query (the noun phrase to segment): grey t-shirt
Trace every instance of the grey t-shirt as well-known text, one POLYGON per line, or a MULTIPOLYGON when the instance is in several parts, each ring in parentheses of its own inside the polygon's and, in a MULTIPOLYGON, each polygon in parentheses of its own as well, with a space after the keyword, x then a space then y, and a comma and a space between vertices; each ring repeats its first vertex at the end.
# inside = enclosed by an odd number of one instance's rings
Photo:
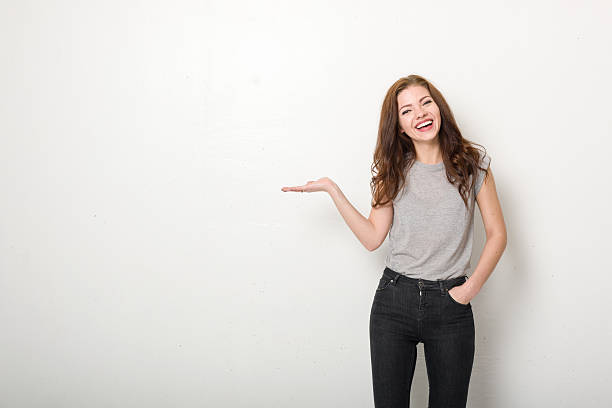
MULTIPOLYGON (((448 279, 468 274, 472 249, 475 199, 484 180, 485 172, 479 169, 477 174, 475 188, 469 197, 467 210, 456 186, 447 181, 444 163, 430 164, 415 161, 408 173, 405 185, 393 202, 394 214, 389 236, 390 249, 385 262, 387 267, 405 276, 430 280, 448 279)), ((490 157, 480 152, 481 167, 489 168, 490 157)))

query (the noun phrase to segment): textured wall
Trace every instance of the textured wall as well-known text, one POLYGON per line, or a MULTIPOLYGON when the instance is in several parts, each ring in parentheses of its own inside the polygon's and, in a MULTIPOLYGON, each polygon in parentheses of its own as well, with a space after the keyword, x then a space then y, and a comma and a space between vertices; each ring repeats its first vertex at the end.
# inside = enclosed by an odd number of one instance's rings
MULTIPOLYGON (((612 6, 606 2, 532 1, 494 2, 328 1, 263 1, 5 1, 0 4, 0 368, 0 407, 373 407, 367 322, 375 287, 382 272, 387 245, 369 253, 349 230, 327 194, 282 193, 279 188, 330 176, 365 217, 369 214, 371 165, 382 99, 389 86, 401 76, 416 73, 429 78, 445 94, 466 137, 487 147, 508 230, 508 247, 483 290, 472 301, 478 339, 468 406, 484 408, 610 406, 610 258, 610 158, 612 120, 609 112, 612 6)), ((412 392, 413 406, 426 406, 428 387, 421 343, 412 392)), ((473 266, 485 242, 480 212, 476 212, 473 266)))

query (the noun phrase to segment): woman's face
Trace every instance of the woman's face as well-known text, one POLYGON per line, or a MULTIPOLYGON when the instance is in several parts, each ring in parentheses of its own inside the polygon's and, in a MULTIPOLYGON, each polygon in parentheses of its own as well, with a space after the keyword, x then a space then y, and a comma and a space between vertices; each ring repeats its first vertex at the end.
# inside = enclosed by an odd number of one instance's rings
POLYGON ((426 87, 413 85, 403 90, 398 95, 398 105, 399 125, 404 132, 416 142, 421 141, 430 141, 437 137, 441 124, 441 118, 439 109, 426 87), (430 120, 432 123, 428 126, 417 128, 419 124, 427 124, 430 120))

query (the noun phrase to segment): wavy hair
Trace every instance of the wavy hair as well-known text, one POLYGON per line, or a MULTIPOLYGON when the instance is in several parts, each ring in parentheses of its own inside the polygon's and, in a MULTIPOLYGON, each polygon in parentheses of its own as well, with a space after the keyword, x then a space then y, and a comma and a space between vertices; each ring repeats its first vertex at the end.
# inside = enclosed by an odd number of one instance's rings
MULTIPOLYGON (((417 75, 410 75, 397 80, 388 90, 383 102, 381 111, 378 134, 371 170, 373 175, 370 184, 373 199, 371 203, 372 207, 383 206, 394 200, 406 183, 406 171, 411 168, 416 157, 416 151, 411 138, 403 132, 400 126, 397 97, 401 91, 411 86, 422 86, 427 89, 440 110, 441 122, 438 136, 448 181, 456 186, 467 209, 469 195, 474 189, 476 178, 471 176, 477 174, 478 169, 486 171, 485 178, 489 174, 488 169, 480 167, 480 151, 474 145, 483 146, 463 138, 450 107, 438 89, 430 82, 421 76, 417 75)), ((483 158, 486 153, 486 149, 482 152, 483 158)))

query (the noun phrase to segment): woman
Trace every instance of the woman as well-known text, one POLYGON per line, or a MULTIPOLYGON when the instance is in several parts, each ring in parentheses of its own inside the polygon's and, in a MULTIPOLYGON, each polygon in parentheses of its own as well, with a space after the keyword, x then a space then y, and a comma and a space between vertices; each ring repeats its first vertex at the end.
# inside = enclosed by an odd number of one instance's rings
POLYGON ((383 273, 375 293, 370 316, 370 345, 375 407, 409 407, 411 385, 417 356, 416 344, 423 342, 429 386, 429 408, 465 407, 473 364, 475 329, 471 301, 480 290, 498 262, 506 246, 506 229, 490 165, 490 157, 461 135, 450 108, 439 90, 422 76, 412 75, 400 79, 389 89, 383 103, 372 169, 377 171, 370 184, 373 195, 372 209, 368 220, 352 206, 335 183, 327 177, 297 187, 283 187, 281 191, 328 192, 345 221, 363 245, 370 251, 377 249, 388 235, 390 248, 383 273), (476 268, 468 279, 473 237, 474 202, 479 206, 486 232, 486 244, 476 268))

